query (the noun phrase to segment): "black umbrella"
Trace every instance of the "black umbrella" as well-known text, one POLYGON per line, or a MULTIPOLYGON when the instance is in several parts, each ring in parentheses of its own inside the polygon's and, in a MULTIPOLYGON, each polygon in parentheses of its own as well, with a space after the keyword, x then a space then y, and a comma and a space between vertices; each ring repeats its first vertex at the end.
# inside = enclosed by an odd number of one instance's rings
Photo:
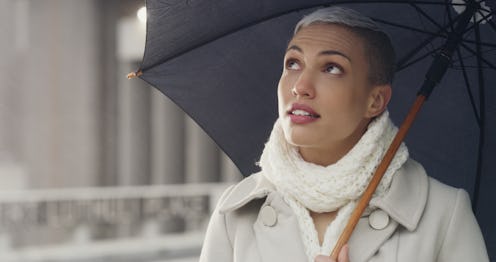
MULTIPOLYGON (((467 6, 462 0, 444 1, 360 1, 274 0, 270 1, 194 0, 147 0, 147 40, 143 62, 136 74, 166 94, 190 115, 218 144, 231 158, 244 175, 248 175, 257 170, 256 164, 276 116, 276 86, 282 67, 282 59, 294 25, 303 15, 325 5, 340 5, 355 9, 379 22, 392 37, 398 57, 398 71, 393 84, 393 99, 389 107, 393 119, 399 124, 413 102, 434 57, 445 45, 450 34, 462 19, 460 14, 467 6)), ((496 228, 492 221, 496 220, 496 212, 491 209, 495 196, 491 190, 496 184, 495 167, 489 163, 496 153, 496 88, 492 88, 496 82, 496 25, 492 17, 496 8, 496 1, 475 1, 475 18, 460 30, 464 32, 457 47, 453 47, 453 59, 447 62, 448 71, 422 110, 406 141, 412 156, 423 164, 430 175, 452 185, 466 189, 471 193, 492 259, 496 256, 496 228)))

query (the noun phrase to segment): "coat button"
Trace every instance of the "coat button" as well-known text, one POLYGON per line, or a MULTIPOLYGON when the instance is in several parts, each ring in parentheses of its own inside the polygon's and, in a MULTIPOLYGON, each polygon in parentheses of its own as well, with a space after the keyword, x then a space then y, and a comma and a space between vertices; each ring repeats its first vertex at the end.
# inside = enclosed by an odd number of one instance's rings
POLYGON ((274 208, 270 206, 265 206, 261 209, 260 214, 260 218, 263 224, 266 226, 270 227, 274 226, 277 222, 277 214, 274 208))
POLYGON ((370 214, 369 219, 369 225, 373 228, 377 230, 381 230, 385 228, 386 228, 389 223, 389 217, 387 213, 379 209, 377 209, 370 214))

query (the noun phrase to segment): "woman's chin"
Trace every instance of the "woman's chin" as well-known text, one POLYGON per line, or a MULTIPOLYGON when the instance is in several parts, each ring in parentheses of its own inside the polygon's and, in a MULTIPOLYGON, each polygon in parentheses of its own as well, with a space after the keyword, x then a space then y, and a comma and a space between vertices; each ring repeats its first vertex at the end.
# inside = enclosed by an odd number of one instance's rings
POLYGON ((305 135, 307 136, 293 135, 289 135, 291 136, 286 136, 286 141, 290 144, 296 147, 313 147, 319 144, 317 140, 311 136, 305 135))

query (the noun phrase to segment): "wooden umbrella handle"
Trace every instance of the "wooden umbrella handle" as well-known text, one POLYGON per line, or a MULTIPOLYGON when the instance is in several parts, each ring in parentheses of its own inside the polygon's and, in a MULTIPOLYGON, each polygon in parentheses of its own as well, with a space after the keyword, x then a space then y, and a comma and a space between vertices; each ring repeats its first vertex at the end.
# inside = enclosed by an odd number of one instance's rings
POLYGON ((355 227, 367 206, 388 167, 411 126, 415 118, 426 98, 426 96, 419 94, 404 121, 400 127, 385 155, 375 172, 368 186, 356 206, 348 222, 336 244, 331 254, 331 258, 337 261, 338 255, 343 246, 347 243, 355 227))

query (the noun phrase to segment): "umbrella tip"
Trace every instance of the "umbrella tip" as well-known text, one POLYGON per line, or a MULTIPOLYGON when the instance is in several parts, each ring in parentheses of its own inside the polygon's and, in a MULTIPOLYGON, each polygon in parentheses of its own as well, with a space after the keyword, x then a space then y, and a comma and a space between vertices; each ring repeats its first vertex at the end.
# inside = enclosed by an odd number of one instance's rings
POLYGON ((140 70, 137 70, 139 71, 129 73, 128 75, 127 73, 127 78, 130 79, 132 79, 140 76, 144 73, 140 70))

